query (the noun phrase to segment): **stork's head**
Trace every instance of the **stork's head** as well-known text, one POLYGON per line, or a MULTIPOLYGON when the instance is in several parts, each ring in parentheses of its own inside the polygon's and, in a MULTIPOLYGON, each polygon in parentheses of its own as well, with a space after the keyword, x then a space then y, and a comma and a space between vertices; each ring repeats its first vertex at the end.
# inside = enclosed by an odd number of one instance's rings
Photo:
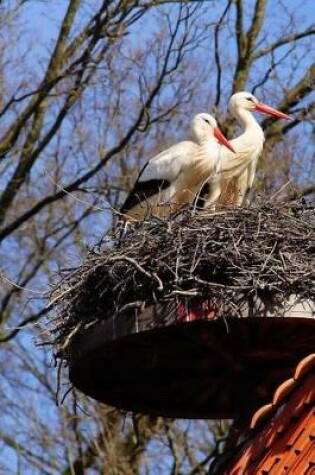
POLYGON ((290 116, 279 111, 271 107, 270 107, 263 103, 258 101, 258 99, 252 94, 248 92, 239 92, 231 96, 229 103, 229 108, 230 112, 233 116, 237 116, 240 111, 243 110, 253 111, 257 111, 280 118, 290 120, 290 116))
POLYGON ((220 130, 215 119, 212 115, 205 113, 201 113, 196 115, 192 121, 191 126, 191 134, 196 141, 200 143, 201 142, 208 139, 210 137, 214 137, 219 142, 235 153, 235 152, 232 146, 224 136, 220 130))

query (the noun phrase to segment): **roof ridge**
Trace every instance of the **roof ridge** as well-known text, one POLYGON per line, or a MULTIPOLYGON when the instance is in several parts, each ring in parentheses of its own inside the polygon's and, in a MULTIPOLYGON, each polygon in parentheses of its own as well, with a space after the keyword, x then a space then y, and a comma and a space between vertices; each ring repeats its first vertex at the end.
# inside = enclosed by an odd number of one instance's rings
POLYGON ((305 377, 308 372, 315 367, 315 353, 314 353, 307 356, 300 361, 297 366, 294 373, 293 377, 286 380, 278 386, 274 393, 273 397, 272 402, 263 406, 256 410, 250 421, 250 430, 255 428, 264 421, 266 417, 276 410, 279 405, 296 387, 298 382, 305 377))

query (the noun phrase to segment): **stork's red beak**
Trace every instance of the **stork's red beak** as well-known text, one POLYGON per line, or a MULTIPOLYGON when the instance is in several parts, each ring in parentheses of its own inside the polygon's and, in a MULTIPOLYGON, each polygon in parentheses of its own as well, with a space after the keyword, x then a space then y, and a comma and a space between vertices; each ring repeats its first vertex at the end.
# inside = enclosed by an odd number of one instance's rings
POLYGON ((257 105, 256 103, 254 109, 260 112, 262 112, 267 114, 272 115, 278 118, 289 120, 291 120, 291 118, 290 116, 279 111, 262 103, 258 103, 257 105))
POLYGON ((217 140, 226 147, 234 153, 236 153, 235 151, 230 143, 223 134, 217 126, 215 129, 214 127, 214 135, 217 140))

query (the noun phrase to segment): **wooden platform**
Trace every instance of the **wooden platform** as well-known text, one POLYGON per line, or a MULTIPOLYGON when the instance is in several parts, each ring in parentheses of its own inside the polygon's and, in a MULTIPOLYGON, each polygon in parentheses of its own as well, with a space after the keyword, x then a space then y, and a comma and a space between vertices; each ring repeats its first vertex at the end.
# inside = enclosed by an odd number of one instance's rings
POLYGON ((279 383, 290 376, 298 362, 315 349, 315 318, 293 317, 251 317, 180 323, 145 331, 138 331, 137 322, 126 320, 119 330, 113 321, 101 322, 73 340, 70 349, 70 379, 77 388, 98 401, 129 411, 174 418, 232 418, 248 412, 252 403, 254 408, 268 401, 279 383))

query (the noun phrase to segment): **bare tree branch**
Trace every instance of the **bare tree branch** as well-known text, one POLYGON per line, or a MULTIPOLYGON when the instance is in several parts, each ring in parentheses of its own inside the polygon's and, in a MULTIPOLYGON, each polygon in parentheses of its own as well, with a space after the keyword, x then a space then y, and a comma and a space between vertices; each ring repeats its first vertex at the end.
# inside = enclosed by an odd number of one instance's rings
POLYGON ((256 1, 252 23, 248 31, 247 36, 246 52, 246 56, 252 60, 252 52, 255 45, 256 40, 261 30, 265 15, 267 0, 256 0, 256 1))
POLYGON ((80 4, 80 0, 71 0, 69 4, 68 8, 61 27, 58 39, 44 78, 41 85, 38 89, 38 94, 34 95, 33 99, 23 112, 13 124, 12 123, 0 140, 0 157, 3 157, 7 152, 15 143, 20 133, 22 127, 39 106, 46 95, 47 91, 53 87, 54 82, 60 71, 65 60, 64 53, 65 44, 74 20, 75 16, 80 4), (51 85, 47 88, 48 83, 51 85))
POLYGON ((286 45, 289 43, 293 43, 298 40, 315 34, 315 27, 313 26, 310 27, 304 31, 297 33, 293 33, 284 37, 283 37, 269 45, 253 53, 252 58, 253 62, 254 61, 266 55, 282 46, 286 45))
POLYGON ((252 53, 256 39, 261 29, 265 14, 266 0, 256 0, 254 11, 254 14, 251 25, 247 33, 243 32, 243 7, 242 0, 236 0, 236 30, 238 50, 238 60, 235 71, 233 80, 232 93, 239 91, 244 89, 248 76, 250 66, 252 62, 252 53))
MULTIPOLYGON (((285 96, 278 105, 278 108, 283 111, 288 113, 293 108, 309 94, 314 90, 315 80, 315 62, 307 70, 303 77, 299 80, 297 84, 290 89, 286 91, 285 96)), ((282 131, 284 126, 282 122, 274 118, 268 118, 263 121, 262 126, 265 131, 266 140, 265 145, 267 152, 271 150, 275 145, 277 143, 282 140, 282 131)))
POLYGON ((229 0, 226 5, 225 9, 223 10, 222 14, 219 19, 215 26, 214 35, 215 60, 217 70, 216 89, 216 95, 214 104, 217 108, 220 102, 221 90, 221 72, 222 74, 221 67, 219 49, 219 34, 222 23, 226 15, 232 4, 233 0, 229 0))

